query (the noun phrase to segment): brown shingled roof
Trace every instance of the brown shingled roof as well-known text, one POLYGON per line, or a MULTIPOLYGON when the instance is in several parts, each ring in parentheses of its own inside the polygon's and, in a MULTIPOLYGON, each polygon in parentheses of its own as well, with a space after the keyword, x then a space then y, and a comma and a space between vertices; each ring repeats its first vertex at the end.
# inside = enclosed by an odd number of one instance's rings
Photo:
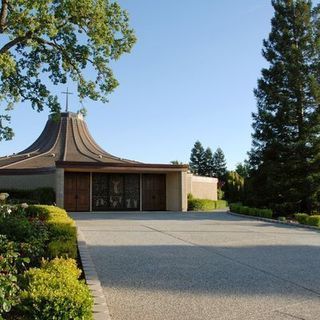
POLYGON ((50 116, 43 131, 36 141, 30 146, 19 153, 4 157, 0 157, 0 172, 20 170, 29 171, 37 170, 48 171, 54 171, 56 167, 56 162, 63 163, 73 162, 86 163, 101 165, 116 164, 125 165, 138 164, 138 162, 119 158, 108 153, 101 148, 94 140, 90 134, 81 114, 67 112, 61 114, 60 120, 56 121, 50 116))

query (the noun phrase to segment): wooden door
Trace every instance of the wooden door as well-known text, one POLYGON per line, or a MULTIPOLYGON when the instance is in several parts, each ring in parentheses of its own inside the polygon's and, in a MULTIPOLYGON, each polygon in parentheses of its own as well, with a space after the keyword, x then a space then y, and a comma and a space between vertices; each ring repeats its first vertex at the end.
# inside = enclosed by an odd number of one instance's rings
POLYGON ((142 209, 149 211, 155 211, 157 210, 162 211, 166 210, 166 174, 144 174, 142 181, 142 209))
POLYGON ((67 211, 90 211, 90 173, 65 173, 65 179, 64 183, 65 187, 64 200, 64 206, 67 211))

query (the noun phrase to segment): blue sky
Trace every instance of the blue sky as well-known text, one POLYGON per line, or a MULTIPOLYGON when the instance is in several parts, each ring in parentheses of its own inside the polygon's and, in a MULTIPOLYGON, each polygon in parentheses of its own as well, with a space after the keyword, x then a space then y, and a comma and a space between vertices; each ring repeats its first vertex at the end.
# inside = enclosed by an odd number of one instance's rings
MULTIPOLYGON (((251 113, 257 108, 253 92, 265 62, 261 56, 262 40, 267 37, 270 31, 270 19, 274 13, 269 0, 163 0, 159 1, 141 0, 120 0, 120 4, 129 11, 132 25, 136 32, 138 41, 130 55, 124 56, 114 64, 114 71, 121 85, 110 95, 108 104, 87 101, 85 105, 88 110, 87 122, 94 139, 107 151, 121 157, 152 163, 167 163, 173 160, 188 162, 194 142, 199 139, 205 147, 211 147, 214 151, 219 145, 224 151, 229 169, 233 169, 236 163, 244 160, 251 145, 251 113)), ((5 155, 20 151, 32 143, 42 131, 48 116, 48 110, 38 113, 33 111, 28 103, 17 105, 12 114, 12 124, 16 135, 13 141, 0 141, 0 155, 5 155)), ((70 110, 75 111, 81 108, 75 93, 70 99, 70 110)), ((66 87, 60 86, 53 90, 58 93, 65 91, 66 87)), ((69 83, 70 90, 75 92, 73 84, 69 83)), ((61 93, 60 98, 64 104, 64 97, 61 93)))

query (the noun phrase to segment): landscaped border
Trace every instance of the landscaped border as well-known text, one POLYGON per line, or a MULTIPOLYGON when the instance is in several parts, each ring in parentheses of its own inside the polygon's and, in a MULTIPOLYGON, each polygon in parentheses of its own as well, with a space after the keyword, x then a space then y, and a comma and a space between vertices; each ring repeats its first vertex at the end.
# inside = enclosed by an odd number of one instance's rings
POLYGON ((299 228, 309 229, 320 232, 320 228, 313 226, 305 225, 297 223, 285 221, 282 221, 273 219, 265 218, 254 216, 236 213, 230 211, 230 210, 226 212, 231 215, 240 217, 244 218, 248 218, 254 220, 262 221, 276 224, 280 224, 287 225, 292 227, 299 228))
POLYGON ((111 320, 110 314, 100 281, 93 262, 90 254, 84 235, 77 225, 77 239, 80 259, 82 264, 83 269, 86 282, 91 291, 94 302, 93 312, 93 316, 94 320, 111 320))

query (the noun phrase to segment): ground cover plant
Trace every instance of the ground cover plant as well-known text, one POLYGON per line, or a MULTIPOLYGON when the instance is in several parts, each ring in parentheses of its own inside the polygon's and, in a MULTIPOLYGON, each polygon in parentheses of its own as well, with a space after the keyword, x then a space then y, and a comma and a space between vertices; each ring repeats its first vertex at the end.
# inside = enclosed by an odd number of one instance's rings
POLYGON ((93 302, 88 288, 83 281, 79 279, 81 273, 76 264, 77 253, 76 230, 75 223, 64 210, 53 206, 20 204, 12 205, 5 204, 9 194, 1 193, 0 198, 0 319, 80 319, 84 320, 92 319, 92 306, 93 302))

